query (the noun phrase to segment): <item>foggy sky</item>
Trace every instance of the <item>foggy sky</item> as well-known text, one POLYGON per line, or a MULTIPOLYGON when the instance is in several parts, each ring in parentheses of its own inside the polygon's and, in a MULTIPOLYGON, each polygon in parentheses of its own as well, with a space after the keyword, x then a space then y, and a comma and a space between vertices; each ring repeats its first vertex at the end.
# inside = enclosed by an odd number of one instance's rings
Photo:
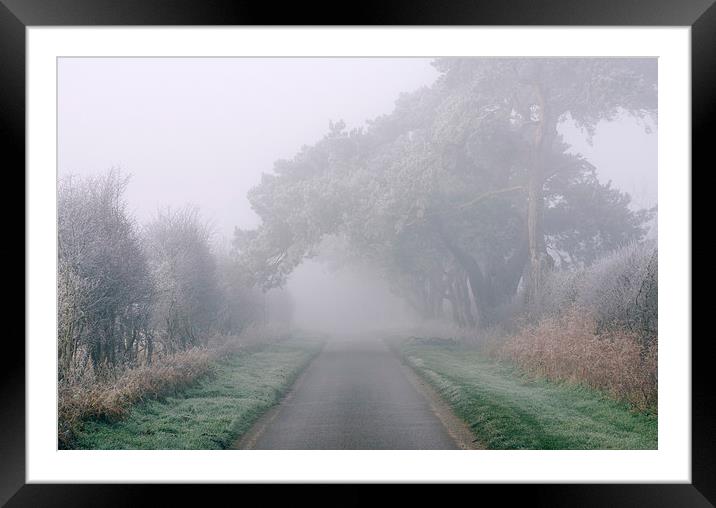
MULTIPOLYGON (((58 66, 58 174, 97 174, 116 166, 133 176, 126 195, 131 209, 141 223, 151 218, 159 205, 198 204, 206 217, 214 221, 218 234, 230 236, 235 225, 245 228, 257 226, 258 220, 245 198, 246 191, 259 182, 261 173, 270 171, 276 158, 290 158, 305 144, 313 144, 327 132, 329 120, 345 119, 349 127, 361 125, 367 120, 391 111, 398 95, 432 83, 438 75, 428 59, 398 58, 60 58, 58 66)), ((602 124, 590 147, 582 133, 573 128, 562 128, 566 140, 595 164, 603 181, 610 179, 620 188, 631 193, 638 204, 651 207, 656 201, 656 134, 647 135, 632 119, 602 124)))
MULTIPOLYGON (((327 132, 329 120, 344 119, 349 127, 363 125, 366 120, 391 111, 399 94, 432 84, 438 75, 427 59, 405 58, 167 58, 60 58, 58 65, 58 174, 98 175, 115 166, 132 175, 126 196, 132 214, 142 223, 151 219, 159 206, 198 204, 204 217, 212 221, 218 238, 230 238, 234 227, 253 228, 259 223, 245 196, 247 191, 259 182, 261 173, 271 171, 275 159, 292 157, 302 145, 315 143, 327 132)), ((358 327, 361 320, 400 315, 404 304, 390 295, 384 283, 348 274, 330 273, 315 263, 307 263, 292 276, 289 287, 294 296, 299 325, 323 319, 327 328, 340 324, 358 327), (355 313, 355 302, 370 302, 364 313, 355 313), (315 299, 316 294, 331 295, 330 299, 315 299)), ((601 124, 590 147, 583 133, 568 125, 561 128, 565 140, 597 166, 601 181, 612 180, 617 187, 631 193, 637 206, 654 206, 657 194, 657 133, 648 134, 631 119, 601 124)))
POLYGON ((259 224, 245 197, 248 190, 259 182, 261 173, 271 171, 275 159, 292 157, 305 144, 314 144, 327 132, 329 120, 344 119, 350 127, 360 125, 366 120, 390 111, 399 94, 433 82, 438 74, 426 59, 340 59, 278 58, 126 59, 62 58, 59 63, 58 78, 59 174, 98 174, 115 165, 133 176, 126 195, 132 210, 141 222, 151 218, 159 205, 182 205, 189 202, 199 205, 205 217, 215 220, 218 233, 230 236, 235 225, 246 228, 259 224))

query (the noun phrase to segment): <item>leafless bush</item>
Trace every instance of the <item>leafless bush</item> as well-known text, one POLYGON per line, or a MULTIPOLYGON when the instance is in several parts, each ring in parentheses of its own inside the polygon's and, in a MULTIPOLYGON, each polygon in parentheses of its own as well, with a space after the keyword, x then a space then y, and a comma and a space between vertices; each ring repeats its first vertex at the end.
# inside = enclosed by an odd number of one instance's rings
POLYGON ((156 219, 147 226, 144 237, 144 245, 147 255, 155 291, 151 326, 157 333, 164 348, 171 352, 205 344, 218 318, 220 294, 216 270, 216 262, 209 245, 210 228, 201 221, 197 207, 188 207, 177 210, 167 209, 160 211, 156 219))
POLYGON ((637 335, 644 343, 653 340, 658 336, 658 252, 655 242, 647 242, 640 244, 631 244, 606 256, 587 268, 576 270, 554 271, 545 276, 532 310, 532 315, 538 318, 555 317, 575 306, 589 309, 594 317, 595 332, 626 330, 637 335))
POLYGON ((582 306, 593 310, 596 319, 597 331, 625 329, 637 335, 644 341, 654 340, 658 334, 658 252, 655 244, 650 242, 646 244, 635 244, 619 250, 601 260, 585 272, 584 288, 577 303, 582 306))

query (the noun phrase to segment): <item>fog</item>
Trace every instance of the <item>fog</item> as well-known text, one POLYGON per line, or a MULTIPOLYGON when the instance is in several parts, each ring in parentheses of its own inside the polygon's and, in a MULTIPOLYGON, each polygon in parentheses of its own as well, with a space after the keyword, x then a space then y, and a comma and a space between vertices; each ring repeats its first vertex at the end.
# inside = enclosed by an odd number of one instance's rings
POLYGON ((332 271, 319 261, 307 260, 294 273, 289 281, 288 288, 294 298, 295 312, 294 324, 301 329, 322 331, 337 335, 349 331, 357 333, 408 327, 414 323, 418 317, 403 301, 391 293, 387 284, 366 269, 347 269, 332 271), (323 295, 332 295, 328 299, 323 295))
MULTIPOLYGON (((247 192, 261 183, 261 174, 272 172, 276 159, 292 159, 304 145, 314 146, 328 132, 329 122, 344 121, 348 129, 368 126, 367 121, 392 112, 399 95, 434 85, 440 73, 431 64, 432 59, 406 58, 60 58, 58 65, 58 175, 101 175, 112 167, 132 176, 125 195, 131 213, 141 225, 152 220, 160 206, 195 204, 214 229, 213 244, 229 246, 235 227, 251 231, 263 224, 247 197, 247 192)), ((335 333, 405 326, 423 319, 404 295, 396 295, 394 273, 381 262, 328 267, 319 256, 287 268, 285 286, 293 299, 293 319, 295 326, 335 333)), ((650 208, 657 203, 657 130, 652 121, 626 117, 595 121, 595 134, 591 139, 570 120, 557 126, 571 153, 580 153, 595 167, 600 183, 609 182, 632 197, 631 210, 650 208), (645 132, 645 121, 652 132, 645 132)), ((594 252, 584 256, 585 264, 604 252, 594 252)), ((384 214, 396 213, 389 203, 384 214)), ((460 238, 471 239, 473 232, 465 232, 460 238)), ((440 304, 448 317, 451 306, 440 304)), ((578 254, 568 253, 563 258, 576 259, 578 254)), ((359 234, 353 224, 350 234, 359 234)), ((384 206, 380 197, 375 206, 384 206)))
POLYGON ((235 226, 254 227, 259 223, 246 198, 246 192, 260 181, 261 173, 271 171, 275 160, 292 157, 304 144, 311 144, 325 134, 329 121, 342 119, 352 126, 362 125, 366 120, 391 111, 398 94, 432 83, 438 75, 427 59, 237 58, 60 58, 58 65, 58 174, 98 174, 117 166, 133 176, 127 195, 130 204, 139 220, 149 220, 159 204, 180 206, 187 202, 196 203, 222 236, 230 236, 235 226))

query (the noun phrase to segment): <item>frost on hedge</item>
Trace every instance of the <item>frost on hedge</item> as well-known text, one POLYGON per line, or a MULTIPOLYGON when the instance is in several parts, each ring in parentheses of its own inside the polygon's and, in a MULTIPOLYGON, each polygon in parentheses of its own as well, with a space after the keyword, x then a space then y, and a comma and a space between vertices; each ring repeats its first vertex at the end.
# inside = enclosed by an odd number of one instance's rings
POLYGON ((641 243, 633 243, 614 251, 586 268, 560 271, 555 270, 545 275, 543 282, 531 311, 532 316, 539 317, 561 314, 572 306, 582 308, 593 314, 597 324, 597 332, 620 328, 629 330, 636 333, 645 341, 652 341, 658 334, 658 250, 655 240, 641 243))

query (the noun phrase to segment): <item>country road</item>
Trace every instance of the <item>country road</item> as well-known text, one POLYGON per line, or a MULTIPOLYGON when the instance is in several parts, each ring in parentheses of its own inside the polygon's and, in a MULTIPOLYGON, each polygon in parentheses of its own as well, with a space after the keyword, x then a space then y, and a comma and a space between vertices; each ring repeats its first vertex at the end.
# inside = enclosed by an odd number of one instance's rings
POLYGON ((364 337, 331 340, 302 375, 284 400, 272 411, 259 420, 252 430, 235 445, 239 448, 262 449, 459 449, 458 443, 452 437, 437 414, 435 405, 418 386, 399 359, 381 340, 364 337))

